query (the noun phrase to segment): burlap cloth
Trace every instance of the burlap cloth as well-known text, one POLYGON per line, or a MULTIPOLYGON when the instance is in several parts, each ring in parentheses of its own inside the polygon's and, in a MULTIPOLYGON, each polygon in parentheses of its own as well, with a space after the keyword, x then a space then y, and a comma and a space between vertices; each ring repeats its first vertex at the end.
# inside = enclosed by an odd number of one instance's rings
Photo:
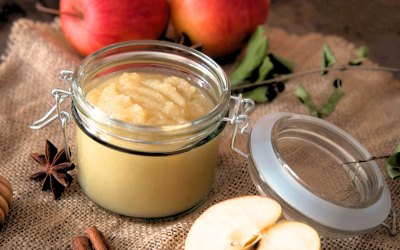
MULTIPOLYGON (((143 220, 125 217, 110 213, 100 208, 85 196, 77 180, 76 171, 71 172, 74 178, 72 186, 65 191, 59 200, 54 201, 51 193, 40 191, 41 183, 28 179, 28 175, 40 167, 30 159, 29 154, 35 152, 44 153, 44 142, 46 138, 54 142, 57 147, 63 147, 61 124, 57 121, 41 130, 35 131, 29 129, 30 124, 44 115, 55 103, 50 91, 55 88, 67 88, 58 74, 63 69, 75 70, 81 59, 67 43, 61 31, 58 20, 51 24, 36 23, 23 19, 14 24, 9 40, 9 46, 2 58, 0 69, 0 174, 9 179, 14 190, 14 203, 4 224, 0 231, 0 249, 68 249, 74 236, 84 235, 87 228, 92 225, 96 226, 108 236, 115 249, 183 249, 185 238, 193 222, 208 207, 223 200, 233 197, 258 193, 248 174, 246 159, 230 150, 229 143, 232 128, 228 128, 224 131, 220 152, 216 183, 209 197, 202 205, 192 212, 183 216, 166 220, 143 220)), ((342 73, 343 89, 346 94, 331 116, 325 119, 350 133, 375 156, 391 154, 400 142, 400 84, 390 73, 374 71, 346 71, 342 73)), ((340 63, 345 63, 356 50, 354 45, 338 37, 313 34, 301 37, 285 33, 283 30, 272 28, 269 50, 297 62, 296 72, 300 71, 319 68, 321 63, 321 50, 324 42, 329 44, 340 63)), ((330 72, 326 77, 315 74, 291 80, 286 84, 286 90, 271 103, 258 105, 251 114, 253 123, 266 114, 282 111, 303 114, 310 114, 306 108, 300 104, 293 92, 299 83, 304 84, 315 100, 318 107, 322 106, 332 90, 332 83, 338 72, 330 72)), ((400 234, 395 237, 389 236, 386 230, 380 226, 374 232, 349 239, 338 239, 322 238, 322 249, 400 249, 400 234)), ((395 210, 400 212, 400 182, 395 182, 384 175, 389 185, 395 210)), ((71 141, 75 139, 72 125, 69 129, 71 141)), ((365 61, 364 66, 376 66, 371 61, 365 61)), ((243 136, 239 141, 242 146, 246 143, 243 136)), ((383 171, 383 161, 378 161, 379 165, 383 171)), ((391 223, 391 216, 385 222, 391 223)))

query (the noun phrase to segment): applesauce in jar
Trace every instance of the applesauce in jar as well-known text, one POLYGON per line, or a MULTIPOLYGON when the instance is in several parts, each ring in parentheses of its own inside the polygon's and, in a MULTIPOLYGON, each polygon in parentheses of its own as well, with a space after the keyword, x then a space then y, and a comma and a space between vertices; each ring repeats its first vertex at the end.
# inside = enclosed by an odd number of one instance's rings
POLYGON ((91 90, 86 96, 91 103, 109 115, 124 121, 142 125, 159 126, 182 124, 196 119, 206 114, 214 107, 214 103, 198 89, 183 79, 175 76, 166 76, 159 74, 155 75, 147 74, 139 74, 135 73, 124 73, 120 76, 110 79, 91 90))
MULTIPOLYGON (((206 143, 186 152, 165 156, 157 156, 133 154, 111 149, 94 140, 77 128, 77 155, 76 160, 80 184, 86 193, 94 202, 107 209, 124 215, 147 218, 152 217, 163 217, 176 214, 189 209, 200 203, 209 193, 214 182, 220 136, 216 136, 206 143)), ((203 116, 212 110, 215 106, 214 102, 205 93, 182 78, 158 73, 152 74, 145 70, 145 73, 128 72, 113 74, 108 77, 102 77, 86 92, 86 97, 89 102, 106 114, 116 119, 134 124, 148 126, 170 126, 186 124, 203 116)), ((145 144, 140 146, 141 151, 151 152, 160 146, 165 149, 178 147, 175 145, 153 145, 145 144)), ((113 145, 127 146, 110 137, 106 137, 107 142, 113 145)), ((128 136, 134 140, 141 140, 141 134, 128 136)), ((164 138, 152 137, 151 141, 156 142, 164 138)), ((176 136, 177 141, 182 136, 176 136)))

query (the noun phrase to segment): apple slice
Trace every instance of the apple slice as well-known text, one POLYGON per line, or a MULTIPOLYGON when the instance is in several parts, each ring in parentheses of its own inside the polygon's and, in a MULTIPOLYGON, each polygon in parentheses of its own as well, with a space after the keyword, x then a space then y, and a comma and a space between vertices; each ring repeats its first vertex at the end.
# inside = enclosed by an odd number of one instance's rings
POLYGON ((210 250, 239 249, 249 249, 259 241, 260 237, 260 232, 264 229, 273 225, 281 215, 281 206, 274 200, 270 198, 262 196, 244 196, 230 199, 217 204, 211 207, 202 214, 194 223, 187 237, 185 244, 185 250, 210 250))
POLYGON ((260 241, 261 237, 261 233, 257 232, 256 232, 254 228, 248 228, 242 227, 240 228, 234 229, 229 235, 227 239, 226 240, 225 246, 225 250, 249 250, 260 241))
POLYGON ((314 250, 320 249, 320 239, 318 233, 311 227, 303 223, 297 222, 284 222, 275 225, 263 231, 261 241, 260 239, 258 250, 286 250, 290 249, 301 250, 314 250))

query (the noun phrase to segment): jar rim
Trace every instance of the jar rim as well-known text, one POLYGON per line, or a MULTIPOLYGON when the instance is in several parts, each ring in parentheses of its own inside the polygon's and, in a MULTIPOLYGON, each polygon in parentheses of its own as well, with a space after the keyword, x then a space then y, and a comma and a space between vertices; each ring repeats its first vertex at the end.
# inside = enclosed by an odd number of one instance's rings
POLYGON ((171 133, 175 135, 192 133, 198 131, 202 131, 205 127, 209 127, 221 122, 227 111, 230 98, 230 83, 228 78, 222 68, 210 58, 204 54, 194 49, 178 44, 169 42, 152 40, 140 40, 136 41, 130 41, 114 44, 103 48, 86 57, 77 68, 72 77, 71 88, 73 94, 72 100, 79 113, 92 118, 99 124, 105 124, 111 127, 125 128, 125 130, 149 133, 156 133, 159 135, 171 135, 171 133), (191 57, 193 62, 195 60, 203 65, 214 75, 219 82, 221 94, 214 108, 202 117, 177 125, 155 126, 135 124, 130 122, 123 121, 108 115, 90 103, 87 99, 83 90, 78 84, 88 73, 84 71, 97 60, 103 59, 117 52, 126 53, 135 53, 128 49, 138 47, 151 54, 150 50, 145 50, 156 47, 160 50, 157 52, 166 56, 187 58, 191 57))

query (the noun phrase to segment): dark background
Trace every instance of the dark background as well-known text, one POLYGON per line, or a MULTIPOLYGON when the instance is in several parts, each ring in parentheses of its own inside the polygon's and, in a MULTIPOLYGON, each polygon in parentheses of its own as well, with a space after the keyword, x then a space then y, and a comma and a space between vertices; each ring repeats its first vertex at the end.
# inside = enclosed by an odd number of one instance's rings
MULTIPOLYGON (((356 46, 367 45, 371 50, 371 54, 370 59, 378 63, 383 66, 400 68, 400 0, 285 0, 271 0, 271 7, 267 25, 282 28, 288 32, 303 35, 313 32, 317 32, 326 35, 338 35, 356 44, 356 46)), ((37 20, 51 22, 55 15, 38 12, 35 8, 36 0, 0 0, 1 13, 0 16, 0 54, 4 51, 12 22, 22 17, 37 20)), ((40 3, 47 7, 58 9, 59 5, 59 0, 39 0, 40 3)), ((400 78, 397 74, 396 78, 400 78)))

